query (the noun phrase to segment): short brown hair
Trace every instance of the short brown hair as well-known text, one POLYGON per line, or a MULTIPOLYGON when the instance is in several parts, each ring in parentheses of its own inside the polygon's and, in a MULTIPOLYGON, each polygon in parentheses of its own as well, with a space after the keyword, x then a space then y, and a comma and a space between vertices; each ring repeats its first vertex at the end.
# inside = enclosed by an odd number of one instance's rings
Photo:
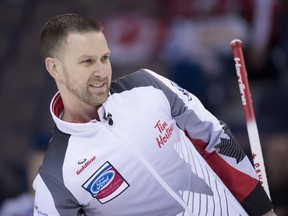
POLYGON ((77 32, 81 33, 93 31, 100 32, 104 29, 101 24, 91 18, 82 15, 76 14, 62 14, 64 15, 59 15, 51 18, 46 22, 42 29, 40 33, 40 52, 44 61, 48 57, 53 57, 59 53, 59 47, 61 47, 62 43, 67 37, 69 32, 77 32))

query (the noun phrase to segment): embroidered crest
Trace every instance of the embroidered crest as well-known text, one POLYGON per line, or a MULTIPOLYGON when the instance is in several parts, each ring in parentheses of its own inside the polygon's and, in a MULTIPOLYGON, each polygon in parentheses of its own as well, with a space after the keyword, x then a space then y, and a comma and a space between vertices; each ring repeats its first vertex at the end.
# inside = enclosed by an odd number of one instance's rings
POLYGON ((127 182, 113 166, 107 161, 107 162, 102 165, 82 186, 87 191, 102 204, 107 202, 113 199, 119 195, 129 187, 129 185, 127 182))

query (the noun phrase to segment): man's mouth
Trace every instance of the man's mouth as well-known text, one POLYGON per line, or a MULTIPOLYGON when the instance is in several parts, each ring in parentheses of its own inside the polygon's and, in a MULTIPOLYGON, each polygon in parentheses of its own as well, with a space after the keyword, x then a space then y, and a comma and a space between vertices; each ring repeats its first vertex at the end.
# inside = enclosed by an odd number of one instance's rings
POLYGON ((96 83, 92 83, 89 85, 90 87, 99 88, 103 87, 105 84, 105 82, 94 82, 96 83))

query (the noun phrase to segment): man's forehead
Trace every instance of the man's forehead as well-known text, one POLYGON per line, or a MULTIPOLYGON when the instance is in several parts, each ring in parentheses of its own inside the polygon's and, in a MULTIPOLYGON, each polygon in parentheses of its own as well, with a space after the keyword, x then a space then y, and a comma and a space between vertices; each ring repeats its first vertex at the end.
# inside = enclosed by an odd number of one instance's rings
POLYGON ((87 41, 85 40, 90 39, 104 39, 105 37, 103 33, 103 32, 92 31, 84 32, 80 32, 72 31, 67 34, 66 41, 73 40, 87 41))
POLYGON ((89 32, 85 33, 71 33, 68 35, 64 45, 66 48, 67 49, 77 49, 78 52, 81 52, 81 50, 88 50, 86 51, 93 50, 101 50, 101 52, 107 52, 109 51, 108 47, 104 34, 101 32, 89 32))

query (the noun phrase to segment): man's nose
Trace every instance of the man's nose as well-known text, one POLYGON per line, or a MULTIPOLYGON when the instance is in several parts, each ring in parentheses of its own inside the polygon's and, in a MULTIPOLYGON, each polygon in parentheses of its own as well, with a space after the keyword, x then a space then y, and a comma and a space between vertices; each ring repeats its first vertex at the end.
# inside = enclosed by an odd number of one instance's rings
POLYGON ((100 63, 96 63, 94 66, 93 71, 93 75, 96 76, 104 76, 105 74, 105 69, 104 65, 100 63))

